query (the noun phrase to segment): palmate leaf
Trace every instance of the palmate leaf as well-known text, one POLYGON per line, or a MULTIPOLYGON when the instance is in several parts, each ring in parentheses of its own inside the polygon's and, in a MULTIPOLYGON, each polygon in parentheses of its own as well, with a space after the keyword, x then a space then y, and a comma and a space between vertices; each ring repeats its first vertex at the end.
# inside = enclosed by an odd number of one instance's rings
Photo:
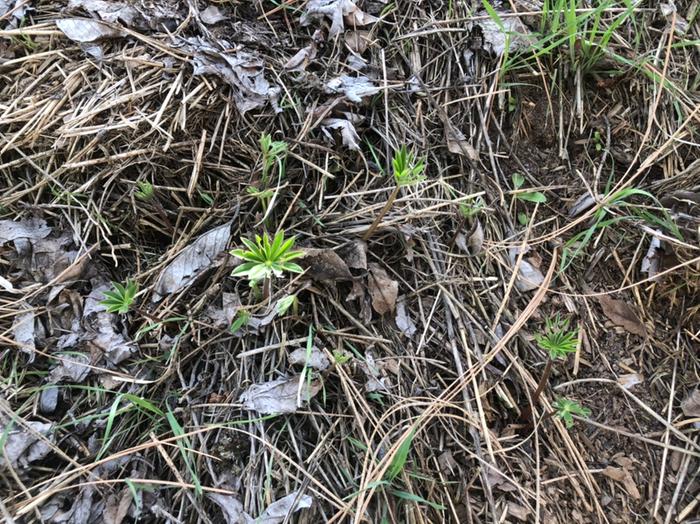
POLYGON ((126 314, 133 303, 138 290, 138 286, 135 282, 128 280, 125 286, 116 282, 112 283, 113 290, 103 292, 105 299, 99 302, 108 312, 113 313, 126 314))
POLYGON ((300 250, 293 250, 295 237, 286 239, 283 231, 279 231, 271 239, 270 234, 256 235, 254 242, 242 237, 241 241, 247 249, 235 249, 230 252, 233 256, 247 261, 233 270, 232 276, 247 277, 251 285, 255 285, 259 280, 272 278, 272 276, 281 277, 285 271, 293 273, 302 273, 304 269, 297 265, 288 261, 304 256, 304 252, 300 250))

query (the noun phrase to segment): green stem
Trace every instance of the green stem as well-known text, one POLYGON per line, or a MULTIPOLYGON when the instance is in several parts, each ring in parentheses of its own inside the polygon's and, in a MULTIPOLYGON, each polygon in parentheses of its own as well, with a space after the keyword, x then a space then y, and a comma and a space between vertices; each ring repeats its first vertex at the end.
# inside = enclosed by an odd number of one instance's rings
POLYGON ((397 197, 399 192, 400 186, 396 186, 393 190, 385 204, 369 228, 365 233, 362 238, 362 240, 367 241, 372 235, 378 226, 382 219, 389 210, 393 204, 397 197))

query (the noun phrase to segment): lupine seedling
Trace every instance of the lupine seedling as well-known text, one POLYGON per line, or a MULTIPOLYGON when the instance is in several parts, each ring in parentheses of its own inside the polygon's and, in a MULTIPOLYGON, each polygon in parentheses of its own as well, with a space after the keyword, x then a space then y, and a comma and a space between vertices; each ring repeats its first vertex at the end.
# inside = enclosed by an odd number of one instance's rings
POLYGON ((128 312, 134 301, 135 297, 138 292, 138 286, 134 281, 127 280, 125 285, 115 282, 112 283, 112 290, 103 292, 105 299, 99 302, 100 305, 104 306, 107 312, 125 314, 128 312))
POLYGON ((304 252, 300 250, 294 250, 295 237, 285 238, 283 231, 278 231, 272 239, 266 231, 262 236, 256 234, 255 242, 241 237, 241 241, 247 249, 235 249, 230 252, 232 255, 245 261, 233 270, 232 276, 248 278, 251 287, 255 286, 259 281, 263 281, 263 293, 265 297, 269 296, 269 287, 272 277, 281 277, 284 272, 297 273, 303 273, 302 267, 291 261, 304 256, 304 252))
POLYGON ((414 153, 409 151, 405 145, 402 145, 394 154, 392 161, 392 173, 394 180, 395 186, 386 203, 364 235, 363 240, 368 240, 371 236, 383 217, 390 209, 397 197, 401 187, 418 184, 427 178, 423 175, 425 168, 425 163, 423 159, 418 159, 414 153))
POLYGON ((288 147, 286 142, 282 141, 273 141, 271 135, 263 133, 259 141, 262 155, 262 180, 263 188, 267 188, 270 173, 273 167, 277 164, 280 177, 284 176, 285 169, 284 164, 286 157, 288 147))
MULTIPOLYGON (((531 406, 536 405, 542 392, 546 385, 550 375, 554 361, 561 359, 566 359, 569 354, 573 353, 577 350, 578 342, 578 330, 569 328, 569 319, 562 319, 559 314, 546 320, 544 332, 534 336, 538 346, 548 354, 548 358, 537 388, 532 397, 531 406)), ((522 418, 529 418, 532 412, 528 409, 523 413, 522 418)))
POLYGON ((137 188, 134 194, 138 199, 144 201, 148 201, 152 199, 154 195, 154 187, 150 182, 146 181, 137 181, 136 184, 137 188))
MULTIPOLYGON (((536 203, 543 203, 547 202, 547 196, 540 192, 526 191, 522 192, 515 193, 515 196, 518 200, 536 203)), ((519 189, 523 186, 525 180, 523 176, 517 172, 512 175, 512 180, 515 191, 519 189)))
POLYGON ((573 427, 574 421, 572 415, 577 415, 583 417, 587 417, 591 415, 591 410, 582 406, 577 402, 564 398, 558 398, 553 405, 556 410, 555 416, 563 420, 567 428, 573 427))

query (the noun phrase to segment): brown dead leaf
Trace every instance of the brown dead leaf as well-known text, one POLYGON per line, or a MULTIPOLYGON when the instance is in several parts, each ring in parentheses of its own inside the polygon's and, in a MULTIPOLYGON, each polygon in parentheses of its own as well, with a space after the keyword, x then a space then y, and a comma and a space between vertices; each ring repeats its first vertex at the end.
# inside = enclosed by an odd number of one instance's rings
POLYGON ((526 507, 516 503, 512 502, 508 502, 507 507, 508 511, 508 515, 511 515, 519 520, 524 522, 528 522, 531 514, 532 510, 526 507))
POLYGON ((328 249, 305 248, 305 257, 299 259, 299 264, 306 269, 305 275, 316 281, 343 281, 352 279, 352 275, 346 263, 334 250, 328 249))
POLYGON ((617 378, 617 382, 624 388, 629 390, 636 385, 643 383, 644 379, 644 375, 637 373, 621 375, 617 378))
POLYGON ((121 524, 127 516, 132 500, 132 495, 129 487, 125 486, 117 493, 110 494, 107 498, 103 515, 105 524, 121 524))
POLYGON ((601 472, 606 476, 617 482, 620 482, 631 497, 638 500, 641 496, 629 470, 624 468, 619 468, 608 466, 601 472))
POLYGON ((381 315, 391 312, 395 310, 399 287, 398 282, 390 278, 385 270, 375 263, 369 263, 368 287, 374 310, 381 315))
POLYGON ((288 355, 288 360, 290 364, 302 365, 310 367, 320 371, 327 369, 330 365, 330 362, 326 355, 322 350, 315 346, 312 346, 311 352, 307 356, 307 352, 306 348, 298 348, 288 355))
POLYGON ((700 388, 696 388, 695 390, 688 395, 688 397, 681 402, 681 408, 684 414, 688 417, 700 417, 700 388))
POLYGON ((352 52, 362 55, 368 46, 370 41, 370 32, 365 30, 359 30, 355 31, 349 31, 345 33, 344 38, 346 44, 352 52))
POLYGON ((449 152, 465 156, 471 160, 476 161, 479 159, 479 155, 466 138, 464 134, 457 129, 450 126, 451 127, 446 127, 445 131, 447 144, 449 152))
POLYGON ((356 239, 339 250, 339 253, 349 268, 354 269, 367 270, 367 244, 364 240, 356 239))
POLYGON ((284 69, 291 72, 295 72, 304 71, 311 61, 317 57, 317 47, 314 41, 310 43, 310 44, 300 50, 283 65, 284 69))
POLYGON ((597 299, 601 306, 605 315, 616 325, 622 327, 630 333, 645 337, 647 333, 644 325, 631 307, 625 301, 613 299, 608 295, 599 295, 597 299))

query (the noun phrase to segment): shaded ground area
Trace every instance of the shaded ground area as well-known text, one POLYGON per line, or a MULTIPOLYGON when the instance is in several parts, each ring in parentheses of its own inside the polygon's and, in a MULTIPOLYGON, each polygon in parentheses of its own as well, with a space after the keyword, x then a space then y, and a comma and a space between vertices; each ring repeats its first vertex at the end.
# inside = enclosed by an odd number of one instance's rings
POLYGON ((485 522, 696 522, 700 510, 698 353, 700 346, 700 184, 697 2, 513 2, 310 0, 227 2, 0 1, 0 352, 0 511, 7 522, 266 522, 474 523, 485 522), (305 253, 271 280, 250 285, 240 258, 229 253, 257 236, 282 231, 305 253), (550 325, 570 335, 573 352, 551 362, 542 340, 550 325), (102 302, 117 281, 137 292, 123 312, 108 312, 102 302), (397 157, 405 144, 415 180, 396 185, 397 157), (562 415, 562 399, 577 403, 571 426, 562 415))

